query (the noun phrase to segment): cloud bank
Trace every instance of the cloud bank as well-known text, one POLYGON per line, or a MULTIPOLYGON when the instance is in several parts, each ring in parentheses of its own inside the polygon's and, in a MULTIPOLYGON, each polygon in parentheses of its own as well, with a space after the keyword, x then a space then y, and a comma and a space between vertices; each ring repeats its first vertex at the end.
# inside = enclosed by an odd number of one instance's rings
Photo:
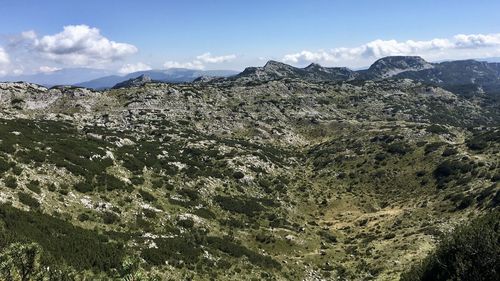
POLYGON ((9 56, 7 53, 1 46, 0 48, 0 76, 3 76, 7 74, 8 73, 7 68, 8 64, 9 66, 10 60, 9 56))
POLYGON ((49 73, 54 72, 60 70, 61 70, 61 68, 55 67, 46 66, 42 66, 40 67, 39 68, 39 72, 44 73, 49 73))
POLYGON ((221 63, 230 61, 235 59, 236 57, 237 56, 233 54, 229 55, 217 56, 212 56, 210 52, 206 52, 208 53, 205 53, 196 57, 197 59, 198 60, 205 63, 221 63))
POLYGON ((296 53, 288 54, 283 57, 283 61, 295 64, 304 64, 312 62, 316 62, 328 64, 344 64, 350 66, 362 66, 376 59, 387 56, 396 55, 419 55, 431 60, 447 59, 472 58, 490 57, 500 55, 500 33, 496 34, 468 34, 470 35, 460 34, 449 39, 445 38, 438 38, 426 41, 418 41, 410 40, 406 41, 386 40, 375 40, 359 46, 351 48, 335 48, 328 50, 324 50, 314 51, 306 50, 296 53))
POLYGON ((5 50, 1 47, 0 48, 0 65, 10 64, 9 63, 10 61, 9 56, 5 50))
POLYGON ((169 68, 179 68, 196 69, 200 70, 206 68, 206 64, 217 64, 227 62, 234 60, 237 56, 233 54, 227 55, 218 56, 214 56, 209 52, 196 56, 194 60, 186 62, 169 61, 165 62, 163 66, 168 69, 169 68))
POLYGON ((152 67, 144 63, 140 62, 133 64, 126 64, 121 67, 118 71, 121 74, 126 74, 140 71, 144 71, 151 70, 152 68, 152 67))
POLYGON ((168 69, 171 68, 179 68, 194 69, 198 69, 200 70, 205 68, 205 65, 201 62, 197 60, 193 60, 195 61, 187 62, 167 61, 163 64, 164 68, 168 69))

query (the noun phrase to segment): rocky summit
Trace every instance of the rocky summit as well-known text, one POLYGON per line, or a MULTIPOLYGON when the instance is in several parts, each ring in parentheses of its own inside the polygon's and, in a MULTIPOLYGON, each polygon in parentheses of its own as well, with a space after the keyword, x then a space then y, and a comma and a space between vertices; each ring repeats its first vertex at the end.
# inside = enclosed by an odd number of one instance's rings
POLYGON ((113 85, 113 89, 125 88, 130 87, 136 87, 145 85, 147 83, 152 82, 152 79, 148 76, 143 74, 135 78, 132 78, 123 82, 117 83, 114 87, 113 85))
POLYGON ((0 83, 0 246, 0 262, 9 259, 15 250, 29 249, 45 265, 53 280, 410 280, 448 262, 453 257, 464 259, 473 251, 476 263, 488 260, 482 274, 493 274, 498 265, 498 217, 482 217, 496 213, 500 203, 500 109, 499 90, 500 73, 498 64, 473 61, 430 63, 418 57, 387 57, 379 60, 366 70, 354 71, 344 68, 327 68, 314 63, 301 69, 271 60, 264 67, 251 67, 234 76, 223 78, 200 78, 191 83, 169 84, 142 75, 103 91, 67 86, 48 88, 24 82, 0 83), (471 247, 457 247, 454 243, 470 243, 471 247))

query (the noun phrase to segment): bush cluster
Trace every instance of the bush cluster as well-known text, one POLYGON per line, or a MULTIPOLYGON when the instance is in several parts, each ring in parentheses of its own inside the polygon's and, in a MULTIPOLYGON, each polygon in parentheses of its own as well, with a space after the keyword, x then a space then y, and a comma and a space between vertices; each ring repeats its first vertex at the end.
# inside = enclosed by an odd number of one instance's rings
POLYGON ((453 233, 439 244, 436 250, 421 262, 402 275, 401 281, 434 281, 457 280, 472 280, 477 281, 500 280, 500 212, 496 211, 475 220, 469 224, 459 228, 453 233))

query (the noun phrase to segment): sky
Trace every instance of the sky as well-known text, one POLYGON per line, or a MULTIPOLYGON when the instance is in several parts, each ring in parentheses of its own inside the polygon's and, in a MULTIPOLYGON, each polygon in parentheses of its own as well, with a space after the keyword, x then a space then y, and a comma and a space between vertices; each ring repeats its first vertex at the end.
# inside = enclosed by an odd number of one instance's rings
POLYGON ((454 59, 500 57, 500 1, 424 0, 416 1, 396 0, 264 0, 229 0, 135 1, 93 0, 79 1, 0 0, 0 76, 50 72, 65 68, 100 68, 124 74, 140 70, 169 68, 176 67, 198 69, 220 69, 241 70, 248 66, 259 66, 272 59, 301 67, 313 62, 328 66, 366 67, 380 57, 391 55, 419 55, 430 61, 454 59))

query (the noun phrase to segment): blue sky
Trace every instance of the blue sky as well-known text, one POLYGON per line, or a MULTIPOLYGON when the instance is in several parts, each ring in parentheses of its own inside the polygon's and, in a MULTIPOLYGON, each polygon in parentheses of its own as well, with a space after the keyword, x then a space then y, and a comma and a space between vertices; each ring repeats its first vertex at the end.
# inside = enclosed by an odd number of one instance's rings
POLYGON ((184 67, 210 69, 231 69, 240 70, 249 65, 263 65, 269 58, 301 66, 314 61, 329 66, 362 67, 383 55, 400 54, 421 55, 430 60, 450 59, 471 57, 500 56, 500 1, 464 1, 458 0, 388 1, 280 0, 264 0, 241 1, 236 0, 130 1, 0 1, 3 13, 0 19, 0 74, 25 73, 72 67, 91 67, 125 71, 147 68, 184 67), (468 37, 456 37, 461 34, 468 37))

